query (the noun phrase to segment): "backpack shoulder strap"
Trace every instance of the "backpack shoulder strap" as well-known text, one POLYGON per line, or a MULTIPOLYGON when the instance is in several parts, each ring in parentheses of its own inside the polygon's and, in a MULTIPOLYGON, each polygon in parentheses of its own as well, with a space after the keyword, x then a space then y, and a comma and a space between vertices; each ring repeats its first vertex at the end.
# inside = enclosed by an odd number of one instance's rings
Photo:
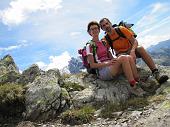
POLYGON ((115 30, 120 37, 126 38, 126 37, 119 27, 115 27, 115 30))
POLYGON ((113 48, 113 44, 112 46, 113 40, 112 41, 108 34, 107 35, 106 33, 105 38, 111 48, 112 50, 113 48))
MULTIPOLYGON (((89 44, 91 46, 94 60, 95 63, 97 63, 96 56, 95 56, 97 52, 97 47, 95 43, 96 42, 94 42, 91 40, 87 42, 86 45, 89 44)), ((99 75, 99 71, 100 70, 96 69, 94 70, 97 75, 98 77, 99 75)))
POLYGON ((119 36, 127 39, 130 43, 132 46, 132 43, 125 35, 118 26, 117 28, 116 26, 115 30, 119 35, 119 36))
POLYGON ((112 44, 115 40, 119 39, 119 37, 127 38, 126 37, 120 29, 119 26, 118 26, 114 27, 114 28, 116 32, 116 33, 120 36, 116 38, 117 39, 112 40, 107 33, 105 36, 105 40, 106 39, 112 50, 113 48, 112 44))
POLYGON ((93 41, 91 40, 87 42, 86 45, 90 44, 88 45, 90 45, 92 49, 93 57, 96 64, 97 62, 96 57, 95 56, 97 51, 97 47, 93 41))

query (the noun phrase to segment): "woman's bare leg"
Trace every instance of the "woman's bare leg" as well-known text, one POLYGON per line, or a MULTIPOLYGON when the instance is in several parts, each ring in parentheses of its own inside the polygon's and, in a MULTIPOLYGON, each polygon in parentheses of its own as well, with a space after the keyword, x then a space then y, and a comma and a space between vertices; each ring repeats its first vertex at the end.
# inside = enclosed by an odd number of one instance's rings
POLYGON ((136 65, 133 59, 130 55, 127 55, 130 65, 132 70, 133 76, 135 79, 135 80, 139 80, 139 74, 138 74, 136 65))
POLYGON ((124 55, 122 55, 117 58, 117 63, 116 63, 112 66, 111 67, 111 72, 114 76, 115 75, 119 74, 120 71, 123 71, 132 88, 131 91, 132 93, 138 96, 143 96, 144 92, 141 88, 137 88, 136 83, 137 83, 134 78, 132 70, 129 59, 130 58, 124 55))
POLYGON ((127 56, 123 55, 119 56, 117 59, 117 63, 114 64, 111 68, 111 72, 114 76, 115 75, 119 74, 120 71, 123 71, 125 75, 128 80, 129 81, 133 81, 134 79, 133 73, 131 67, 130 63, 127 56))

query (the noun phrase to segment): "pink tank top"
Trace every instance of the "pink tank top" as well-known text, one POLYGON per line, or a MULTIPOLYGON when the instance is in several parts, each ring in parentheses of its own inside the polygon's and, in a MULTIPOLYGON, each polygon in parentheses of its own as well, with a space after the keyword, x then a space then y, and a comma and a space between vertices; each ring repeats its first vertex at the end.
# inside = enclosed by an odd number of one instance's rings
MULTIPOLYGON (((109 60, 111 60, 111 58, 109 58, 108 52, 108 48, 105 46, 104 45, 101 41, 99 42, 94 43, 96 44, 97 48, 96 57, 95 55, 97 62, 103 62, 109 60)), ((90 53, 87 52, 87 54, 91 54, 93 53, 92 48, 89 44, 90 52, 90 53)))

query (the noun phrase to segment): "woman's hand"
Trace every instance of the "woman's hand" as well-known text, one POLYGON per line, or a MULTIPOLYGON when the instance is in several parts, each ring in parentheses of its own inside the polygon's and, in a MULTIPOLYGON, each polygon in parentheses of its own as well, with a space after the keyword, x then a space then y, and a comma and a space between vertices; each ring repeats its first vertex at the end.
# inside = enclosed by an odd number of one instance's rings
POLYGON ((107 64, 105 65, 108 66, 115 64, 117 62, 117 58, 114 58, 111 60, 103 63, 107 64))

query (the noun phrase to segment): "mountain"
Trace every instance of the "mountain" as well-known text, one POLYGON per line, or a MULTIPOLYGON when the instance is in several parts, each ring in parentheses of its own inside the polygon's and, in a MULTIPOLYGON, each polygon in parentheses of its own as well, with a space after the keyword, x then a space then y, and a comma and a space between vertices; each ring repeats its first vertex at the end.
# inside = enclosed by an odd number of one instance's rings
POLYGON ((72 57, 70 61, 69 60, 68 68, 70 72, 70 73, 75 74, 81 72, 82 68, 83 70, 84 68, 81 58, 77 57, 77 58, 72 57))
POLYGON ((170 66, 170 39, 165 41, 159 42, 157 45, 153 45, 147 49, 151 55, 155 62, 156 63, 160 65, 166 66, 170 66))
POLYGON ((156 45, 153 45, 146 49, 150 52, 162 52, 163 49, 169 49, 170 47, 170 39, 165 41, 160 42, 156 45))

